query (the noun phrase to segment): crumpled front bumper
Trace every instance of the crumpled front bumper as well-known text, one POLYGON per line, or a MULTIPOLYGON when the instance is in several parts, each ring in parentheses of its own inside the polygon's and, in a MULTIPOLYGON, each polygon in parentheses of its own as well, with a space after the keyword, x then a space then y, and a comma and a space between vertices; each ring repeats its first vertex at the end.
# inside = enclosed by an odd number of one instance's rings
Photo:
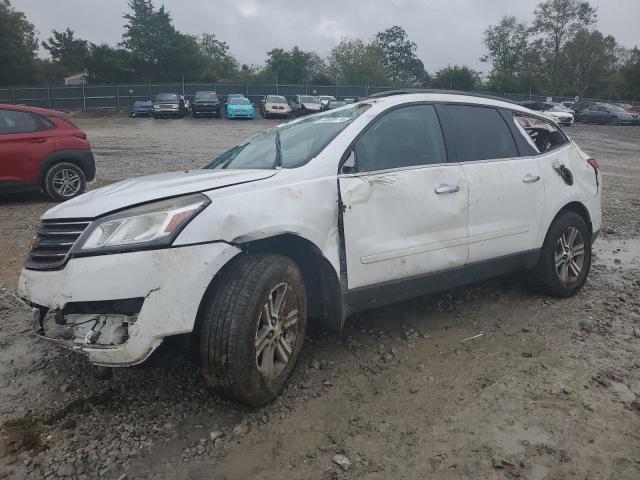
POLYGON ((183 247, 78 258, 71 259, 62 270, 46 271, 22 270, 18 288, 18 295, 33 306, 36 333, 44 338, 86 354, 92 363, 108 366, 127 366, 143 362, 161 343, 164 337, 193 331, 199 306, 205 292, 216 273, 241 250, 226 243, 218 242, 183 247), (78 313, 76 308, 133 301, 137 311, 121 313, 95 311, 78 313))

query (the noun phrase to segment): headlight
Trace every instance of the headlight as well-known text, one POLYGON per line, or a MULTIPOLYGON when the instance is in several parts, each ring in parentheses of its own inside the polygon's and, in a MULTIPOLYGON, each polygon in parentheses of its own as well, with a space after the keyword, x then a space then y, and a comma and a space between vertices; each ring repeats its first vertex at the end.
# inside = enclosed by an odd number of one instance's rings
POLYGON ((194 194, 160 201, 125 210, 95 220, 81 236, 74 247, 72 253, 79 254, 108 251, 118 251, 169 246, 188 222, 192 219, 210 203, 209 198, 201 194, 194 194))

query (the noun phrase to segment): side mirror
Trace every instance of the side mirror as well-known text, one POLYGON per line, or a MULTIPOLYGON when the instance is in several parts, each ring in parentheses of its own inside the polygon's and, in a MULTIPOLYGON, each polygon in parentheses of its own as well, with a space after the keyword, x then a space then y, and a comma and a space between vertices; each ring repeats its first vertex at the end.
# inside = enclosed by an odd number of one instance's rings
POLYGON ((352 174, 356 173, 355 168, 355 151, 351 150, 348 156, 343 164, 341 168, 341 173, 344 174, 352 174))

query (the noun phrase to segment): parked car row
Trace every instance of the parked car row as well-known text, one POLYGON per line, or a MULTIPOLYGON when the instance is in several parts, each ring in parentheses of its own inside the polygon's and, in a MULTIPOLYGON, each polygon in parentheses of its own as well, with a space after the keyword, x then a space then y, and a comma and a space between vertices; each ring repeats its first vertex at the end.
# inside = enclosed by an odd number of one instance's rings
POLYGON ((595 123, 615 125, 640 125, 640 107, 636 107, 626 104, 611 104, 592 101, 566 102, 558 103, 534 101, 525 101, 520 104, 532 110, 543 112, 546 116, 565 126, 571 126, 574 122, 587 123, 595 123))
POLYGON ((224 103, 215 91, 197 91, 190 102, 186 96, 173 93, 161 93, 156 96, 153 101, 135 101, 129 112, 129 117, 149 117, 160 118, 175 117, 180 118, 190 114, 195 118, 202 116, 222 117, 223 108, 228 119, 239 118, 254 118, 257 112, 265 118, 286 118, 292 116, 296 117, 329 110, 357 102, 358 98, 346 98, 340 101, 333 96, 295 95, 289 100, 283 95, 267 95, 260 101, 256 111, 256 106, 243 94, 227 94, 224 103))

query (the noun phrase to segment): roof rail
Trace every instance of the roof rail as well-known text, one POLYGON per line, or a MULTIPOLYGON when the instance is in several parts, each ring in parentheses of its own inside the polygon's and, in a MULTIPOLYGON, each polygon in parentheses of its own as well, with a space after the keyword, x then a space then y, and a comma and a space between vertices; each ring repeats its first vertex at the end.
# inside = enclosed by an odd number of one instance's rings
POLYGON ((380 98, 397 95, 422 93, 435 94, 444 94, 468 96, 483 98, 501 101, 513 104, 520 105, 520 103, 516 101, 501 97, 479 93, 468 92, 453 90, 429 89, 421 89, 417 88, 413 89, 405 89, 391 90, 372 94, 367 97, 370 98, 380 98))

